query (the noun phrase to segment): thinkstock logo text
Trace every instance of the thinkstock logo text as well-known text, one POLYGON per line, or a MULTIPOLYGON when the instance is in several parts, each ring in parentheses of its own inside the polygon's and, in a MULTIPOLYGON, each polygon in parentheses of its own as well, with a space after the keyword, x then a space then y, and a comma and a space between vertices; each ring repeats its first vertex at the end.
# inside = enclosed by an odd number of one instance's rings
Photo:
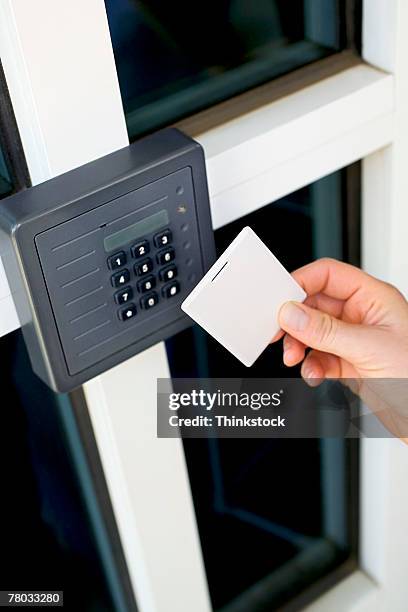
POLYGON ((218 415, 211 417, 199 415, 191 418, 178 417, 178 415, 172 415, 169 419, 169 424, 173 427, 211 427, 215 424, 219 427, 225 427, 229 428, 234 427, 285 427, 285 419, 280 416, 269 418, 258 417, 252 418, 245 416, 241 417, 218 415))

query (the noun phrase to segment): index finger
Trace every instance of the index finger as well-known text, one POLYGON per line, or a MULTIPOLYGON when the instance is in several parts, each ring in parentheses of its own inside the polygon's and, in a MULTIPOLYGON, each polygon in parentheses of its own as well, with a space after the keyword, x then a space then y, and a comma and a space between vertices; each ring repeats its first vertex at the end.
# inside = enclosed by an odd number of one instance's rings
POLYGON ((368 284, 375 282, 375 279, 358 268, 340 261, 328 258, 324 258, 315 261, 294 271, 292 275, 305 291, 309 295, 314 295, 318 293, 322 293, 334 298, 341 300, 347 300, 361 288, 366 288, 368 284))

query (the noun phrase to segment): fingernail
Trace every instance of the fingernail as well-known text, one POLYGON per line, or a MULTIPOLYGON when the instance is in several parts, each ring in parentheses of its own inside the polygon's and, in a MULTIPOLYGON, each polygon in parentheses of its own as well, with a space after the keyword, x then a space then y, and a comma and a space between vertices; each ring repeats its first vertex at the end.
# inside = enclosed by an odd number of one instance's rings
POLYGON ((309 387, 315 387, 319 386, 323 379, 315 374, 312 375, 309 375, 304 377, 305 382, 306 382, 309 387))
POLYGON ((283 355, 283 360, 285 365, 290 365, 293 359, 293 350, 289 349, 285 349, 283 355))
POLYGON ((302 376, 305 381, 310 387, 314 387, 319 385, 321 381, 321 377, 311 368, 306 367, 302 369, 302 376))
POLYGON ((322 374, 320 371, 320 367, 315 368, 315 364, 308 363, 304 363, 301 370, 301 375, 304 380, 310 387, 314 387, 319 386, 322 381, 322 374))
POLYGON ((282 326, 286 328, 287 327, 297 331, 303 331, 307 326, 309 321, 309 317, 307 313, 299 306, 293 302, 286 302, 282 307, 280 311, 279 318, 282 326))
POLYGON ((308 379, 317 378, 317 375, 313 369, 305 368, 304 368, 302 372, 303 377, 308 379))

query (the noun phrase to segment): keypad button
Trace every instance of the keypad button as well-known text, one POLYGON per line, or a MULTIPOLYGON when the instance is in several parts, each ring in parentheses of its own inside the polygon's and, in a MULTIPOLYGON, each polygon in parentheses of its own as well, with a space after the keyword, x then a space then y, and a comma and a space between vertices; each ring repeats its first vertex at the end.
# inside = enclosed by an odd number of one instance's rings
POLYGON ((163 265, 172 261, 175 257, 175 252, 173 248, 169 247, 170 248, 161 251, 157 253, 157 260, 159 264, 163 265))
POLYGON ((119 287, 124 285, 128 282, 130 278, 130 274, 128 269, 124 269, 118 272, 117 272, 111 276, 111 282, 114 287, 119 287))
POLYGON ((156 278, 152 275, 150 275, 137 282, 137 286, 138 290, 140 293, 144 293, 151 290, 155 287, 156 283, 156 278))
POLYGON ((164 268, 159 271, 159 274, 161 281, 165 282, 169 281, 173 279, 177 276, 178 271, 177 270, 177 266, 173 264, 164 268))
POLYGON ((126 255, 124 251, 119 251, 121 252, 116 253, 108 258, 107 262, 110 269, 113 270, 123 267, 126 263, 127 259, 126 255))
POLYGON ((159 296, 156 292, 152 292, 140 299, 141 304, 144 309, 149 309, 157 305, 159 300, 159 296))
POLYGON ((173 282, 166 285, 162 288, 162 292, 165 297, 168 298, 172 297, 176 295, 180 292, 180 285, 178 281, 173 282))
POLYGON ((154 236, 154 242, 156 247, 162 247, 166 246, 171 243, 172 239, 172 233, 169 228, 159 233, 154 236))
POLYGON ((152 271, 153 267, 153 262, 151 258, 147 258, 134 265, 135 272, 138 276, 142 276, 152 271))
POLYGON ((133 291, 131 287, 127 286, 122 289, 114 294, 114 298, 117 304, 121 305, 126 303, 128 302, 132 299, 133 295, 133 291))
POLYGON ((133 257, 138 259, 148 254, 150 250, 150 245, 148 240, 144 240, 139 242, 131 247, 131 252, 133 257))
POLYGON ((137 313, 137 309, 135 304, 131 303, 130 303, 124 308, 120 309, 118 313, 119 317, 122 321, 126 321, 133 318, 137 313))

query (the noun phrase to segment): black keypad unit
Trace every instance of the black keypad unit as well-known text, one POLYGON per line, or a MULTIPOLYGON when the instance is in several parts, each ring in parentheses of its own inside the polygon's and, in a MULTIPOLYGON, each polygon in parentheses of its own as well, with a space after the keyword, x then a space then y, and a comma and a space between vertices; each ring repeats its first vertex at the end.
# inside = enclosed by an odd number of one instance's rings
POLYGON ((177 256, 174 246, 167 246, 174 240, 171 228, 167 227, 152 236, 146 236, 128 247, 128 250, 122 250, 108 257, 108 266, 111 270, 133 258, 135 262, 133 267, 134 277, 129 269, 123 268, 114 273, 111 277, 111 282, 114 287, 121 287, 113 296, 114 302, 123 307, 118 310, 119 320, 126 321, 134 318, 137 313, 137 308, 133 301, 136 289, 140 296, 140 305, 143 310, 148 310, 158 305, 160 301, 160 294, 164 300, 172 298, 180 293, 181 287, 179 280, 175 280, 178 275, 178 266, 174 263, 168 263, 176 260, 177 256), (159 283, 159 292, 153 291, 159 283), (145 257, 146 253, 151 253, 150 257, 145 257))

